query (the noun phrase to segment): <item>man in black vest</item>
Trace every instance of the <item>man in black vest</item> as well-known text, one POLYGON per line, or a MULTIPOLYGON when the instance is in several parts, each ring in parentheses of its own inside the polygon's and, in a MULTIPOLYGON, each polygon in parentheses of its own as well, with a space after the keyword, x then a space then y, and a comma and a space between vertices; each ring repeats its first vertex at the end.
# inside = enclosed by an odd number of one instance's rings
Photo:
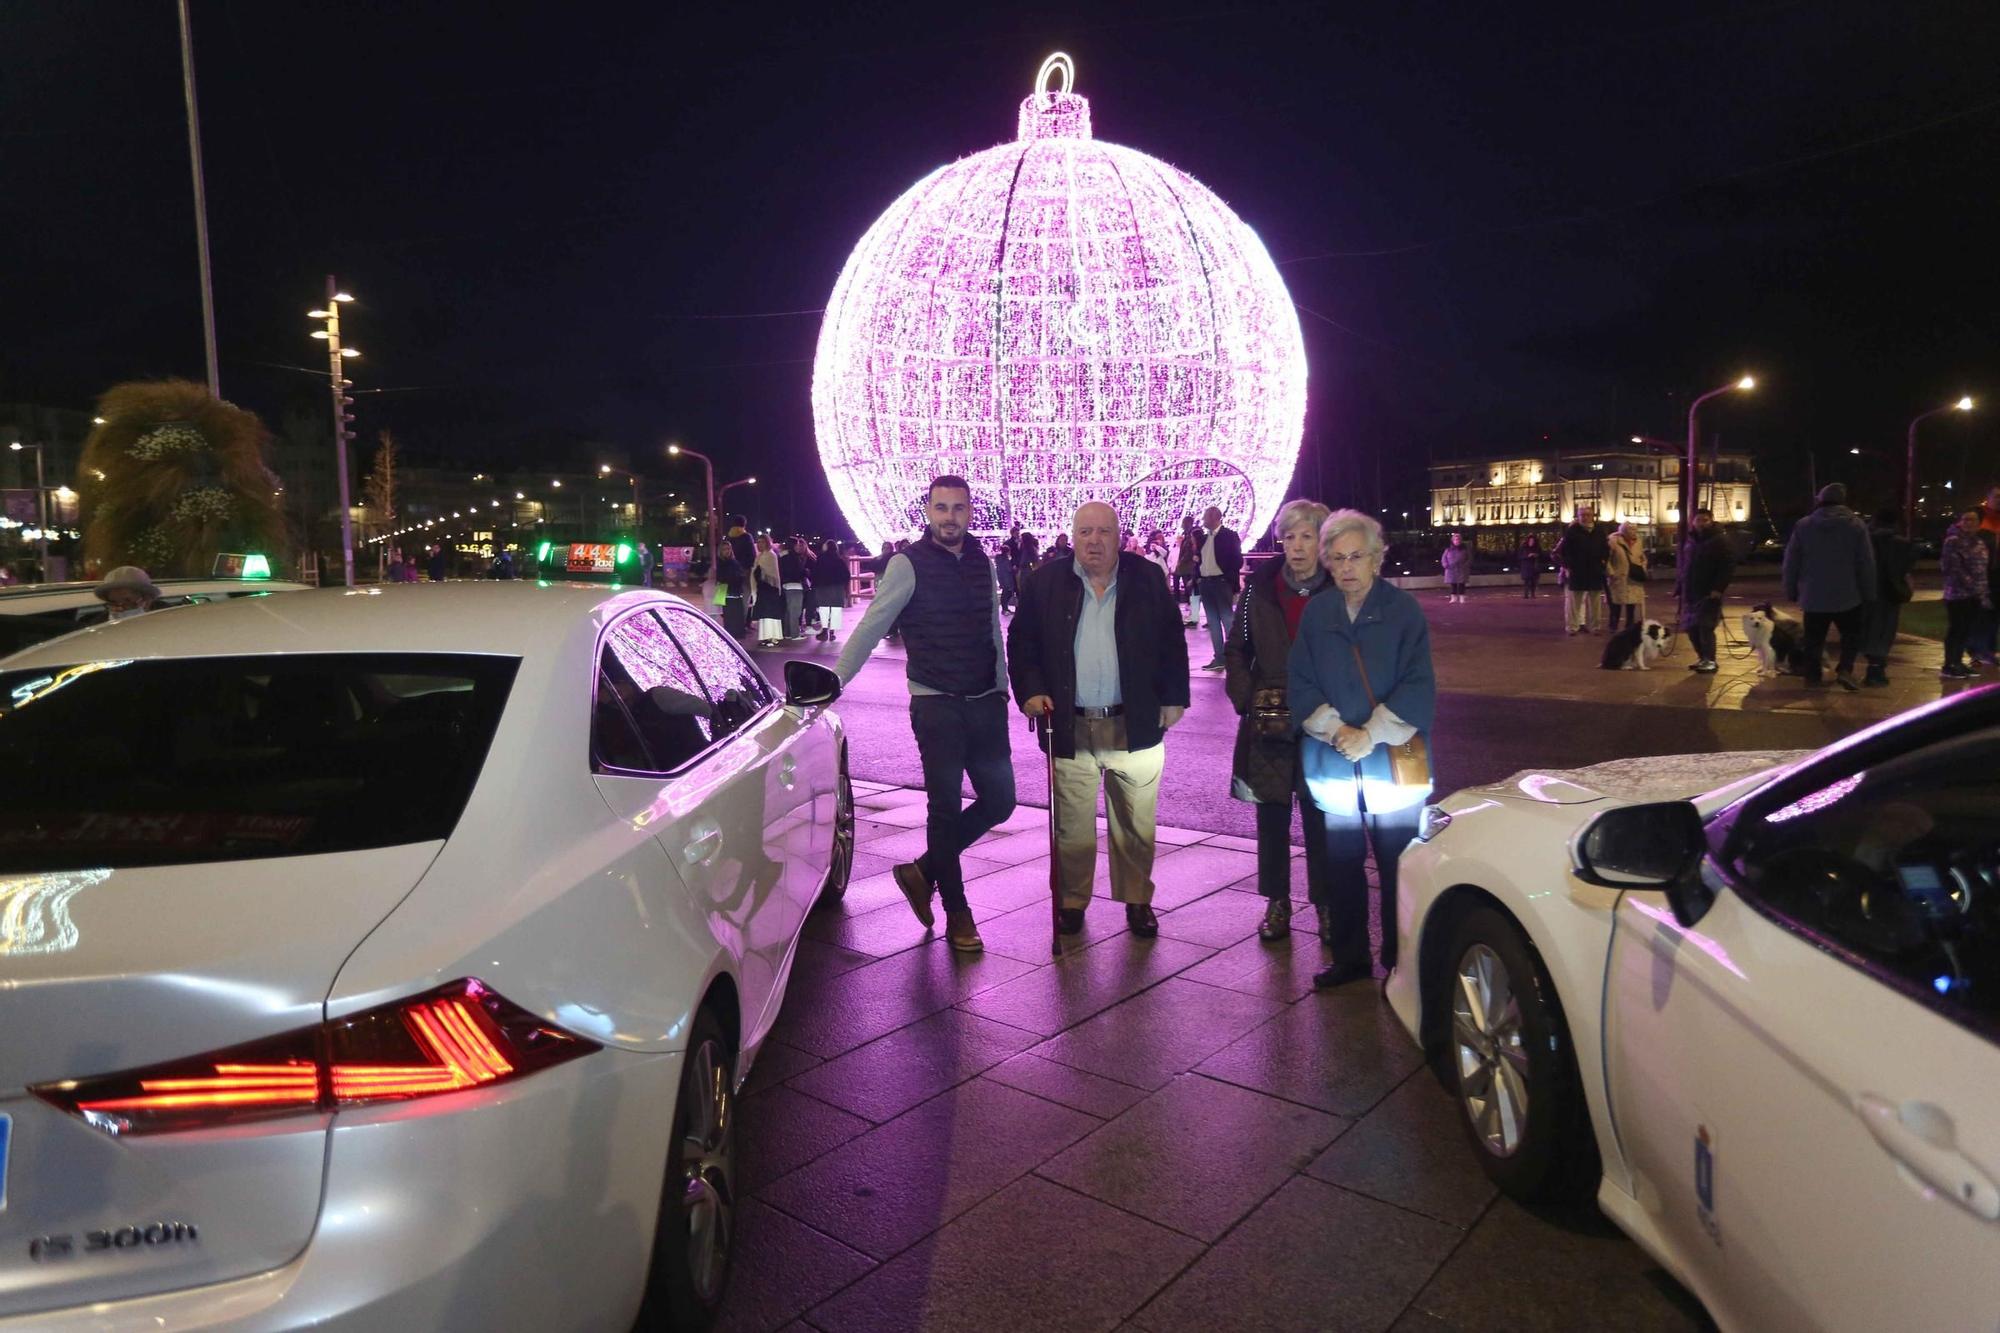
POLYGON ((967 537, 971 514, 969 483, 961 476, 936 477, 928 492, 926 533, 887 561, 878 579, 873 600, 843 650, 835 669, 843 684, 850 682, 891 628, 900 631, 906 650, 912 726, 920 756, 928 801, 927 850, 919 860, 895 866, 894 877, 926 929, 935 924, 930 902, 934 892, 944 901, 950 946, 964 953, 984 948, 965 897, 960 856, 964 849, 1009 816, 1015 807, 1015 786, 1008 732, 1006 676, 997 584, 993 568, 980 543, 967 537), (969 777, 976 800, 961 809, 961 785, 969 777))
POLYGON ((1118 515, 1108 504, 1090 501, 1075 511, 1073 557, 1047 561, 1021 582, 1019 606, 1010 628, 1010 669, 1014 694, 1025 714, 1048 717, 1055 756, 1054 818, 1062 896, 1059 924, 1063 934, 1079 933, 1094 890, 1097 792, 1105 792, 1113 898, 1125 904, 1127 926, 1141 939, 1159 932, 1152 904, 1157 797, 1164 766, 1164 734, 1183 714, 1190 698, 1186 643, 1177 605, 1159 568, 1139 553, 1121 551, 1118 515))

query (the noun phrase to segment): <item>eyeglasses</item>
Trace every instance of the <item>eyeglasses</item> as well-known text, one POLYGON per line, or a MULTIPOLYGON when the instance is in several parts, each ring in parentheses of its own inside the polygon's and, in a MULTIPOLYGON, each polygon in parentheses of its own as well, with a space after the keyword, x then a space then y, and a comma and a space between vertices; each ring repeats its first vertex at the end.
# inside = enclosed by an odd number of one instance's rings
POLYGON ((1325 557, 1327 564, 1351 565, 1371 559, 1371 553, 1364 551, 1345 554, 1331 554, 1325 557))

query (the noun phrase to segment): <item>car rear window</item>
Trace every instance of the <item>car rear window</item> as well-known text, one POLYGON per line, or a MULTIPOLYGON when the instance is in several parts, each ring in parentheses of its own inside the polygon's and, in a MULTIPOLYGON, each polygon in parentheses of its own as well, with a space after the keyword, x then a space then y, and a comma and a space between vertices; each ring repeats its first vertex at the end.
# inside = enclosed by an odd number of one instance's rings
POLYGON ((0 672, 0 772, 7 776, 0 804, 0 873, 195 863, 338 852, 448 838, 477 780, 519 662, 499 656, 302 654, 89 663, 0 672))

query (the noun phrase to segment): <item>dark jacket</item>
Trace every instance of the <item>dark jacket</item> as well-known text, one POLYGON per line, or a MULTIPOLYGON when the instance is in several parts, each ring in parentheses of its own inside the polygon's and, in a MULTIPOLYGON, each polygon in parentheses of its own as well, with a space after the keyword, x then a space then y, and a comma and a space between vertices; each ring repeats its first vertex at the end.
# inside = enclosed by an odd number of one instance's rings
POLYGON ((965 540, 958 556, 939 546, 928 532, 903 552, 915 575, 914 590, 896 621, 907 651, 907 679, 950 695, 977 696, 1005 685, 995 678, 994 619, 998 599, 990 562, 977 540, 965 540))
POLYGON ((1578 591, 1601 591, 1607 588, 1606 566, 1609 555, 1608 539, 1595 524, 1587 527, 1579 523, 1573 523, 1566 528, 1553 553, 1555 560, 1566 572, 1568 588, 1578 591))
MULTIPOLYGON (((1359 615, 1351 620, 1342 595, 1313 598, 1306 609, 1288 659, 1288 699, 1295 727, 1304 723, 1322 704, 1330 705, 1346 725, 1364 726, 1373 713, 1370 698, 1428 737, 1434 725, 1437 693, 1426 620, 1413 596, 1378 577, 1364 601, 1359 615), (1357 645, 1367 674, 1365 685, 1353 651, 1357 645)), ((1393 780, 1387 748, 1378 744, 1358 766, 1361 776, 1388 784, 1393 780)))
POLYGON ((783 584, 800 584, 809 589, 811 584, 806 560, 789 547, 782 550, 779 557, 780 579, 783 584))
MULTIPOLYGON (((1214 550, 1215 562, 1232 593, 1238 588, 1243 559, 1239 535, 1224 524, 1214 533, 1214 550)), ((1208 535, 1205 528, 1197 531, 1196 562, 1196 574, 1201 570, 1201 549, 1207 545, 1208 535)))
POLYGON ((1546 568, 1548 553, 1542 549, 1538 540, 1532 546, 1524 541, 1517 552, 1519 564, 1519 576, 1525 582, 1537 581, 1546 568))
POLYGON ((815 605, 823 607, 844 607, 851 577, 847 558, 837 550, 828 550, 816 557, 811 571, 815 605))
POLYGON ((1912 591, 1909 576, 1915 560, 1915 545, 1890 527, 1877 525, 1870 528, 1870 539, 1874 554, 1877 582, 1873 600, 1904 604, 1912 599, 1912 591))
MULTIPOLYGON (((1279 598, 1283 568, 1283 559, 1271 561, 1251 575, 1240 595, 1228 629, 1225 688, 1239 720, 1232 765, 1232 793, 1239 798, 1260 802, 1289 802, 1295 789, 1297 737, 1271 738, 1256 736, 1250 712, 1257 691, 1287 689, 1292 640, 1279 598)), ((1332 579, 1324 579, 1311 595, 1314 600, 1335 591, 1332 579)))
MULTIPOLYGON (((1168 706, 1187 707, 1190 697, 1186 641, 1178 608, 1158 567, 1134 552, 1119 553, 1114 628, 1118 647, 1120 683, 1129 748, 1137 752, 1159 744, 1164 736, 1159 709, 1168 706)), ((1076 673, 1074 643, 1085 588, 1072 560, 1046 562, 1020 580, 1020 600, 1007 637, 1008 672, 1017 704, 1042 694, 1054 701, 1051 731, 1057 757, 1074 757, 1076 673)))
POLYGON ((1725 592, 1730 584, 1735 564, 1734 545, 1720 528, 1711 526, 1700 536, 1691 541, 1684 554, 1681 588, 1683 600, 1691 607, 1697 607, 1711 596, 1725 592))
POLYGON ((1841 613, 1873 597, 1877 580, 1872 546, 1864 522, 1845 504, 1821 504, 1795 524, 1786 545, 1782 569, 1784 598, 1797 603, 1804 612, 1841 613))

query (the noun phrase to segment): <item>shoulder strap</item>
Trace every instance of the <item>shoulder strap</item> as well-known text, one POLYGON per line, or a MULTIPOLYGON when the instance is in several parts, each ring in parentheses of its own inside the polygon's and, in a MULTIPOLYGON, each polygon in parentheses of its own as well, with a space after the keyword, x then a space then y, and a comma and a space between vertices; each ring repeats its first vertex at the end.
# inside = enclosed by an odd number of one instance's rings
POLYGON ((1371 705, 1371 711, 1379 706, 1369 682, 1365 666, 1360 652, 1358 643, 1350 640, 1350 647, 1353 654, 1368 698, 1371 705))

